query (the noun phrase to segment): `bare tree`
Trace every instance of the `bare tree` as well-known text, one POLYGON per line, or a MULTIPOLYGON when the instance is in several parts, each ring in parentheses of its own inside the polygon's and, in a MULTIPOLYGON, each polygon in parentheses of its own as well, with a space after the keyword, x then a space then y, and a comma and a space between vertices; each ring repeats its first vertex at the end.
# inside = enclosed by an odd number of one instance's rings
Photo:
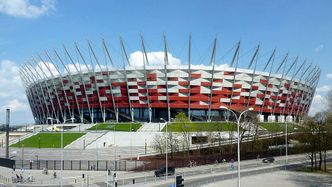
POLYGON ((322 165, 324 165, 324 170, 326 170, 326 153, 329 148, 331 148, 332 120, 332 116, 331 112, 319 112, 313 117, 307 117, 305 120, 304 125, 306 126, 305 131, 305 133, 302 139, 303 143, 308 143, 308 150, 310 153, 311 166, 311 170, 322 170, 322 165))
POLYGON ((179 146, 180 140, 178 136, 176 135, 178 134, 172 133, 168 133, 168 137, 167 137, 168 139, 167 144, 168 142, 167 148, 168 146, 168 150, 170 150, 171 158, 172 160, 174 157, 174 153, 178 151, 179 150, 179 146))
POLYGON ((185 150, 186 148, 188 160, 190 157, 190 150, 191 134, 189 128, 189 124, 191 123, 188 118, 183 112, 179 112, 176 116, 175 119, 175 123, 178 123, 180 127, 180 132, 182 136, 182 140, 185 150))
POLYGON ((156 134, 154 137, 153 142, 153 148, 158 152, 161 154, 163 154, 165 151, 165 138, 164 136, 160 134, 156 134))

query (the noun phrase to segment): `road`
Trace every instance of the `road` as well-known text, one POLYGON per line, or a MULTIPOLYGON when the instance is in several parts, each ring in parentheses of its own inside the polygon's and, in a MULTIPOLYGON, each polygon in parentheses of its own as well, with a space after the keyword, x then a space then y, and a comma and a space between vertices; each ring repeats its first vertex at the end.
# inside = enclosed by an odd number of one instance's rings
MULTIPOLYGON (((237 177, 236 164, 235 165, 235 170, 230 170, 230 163, 225 164, 216 164, 193 167, 177 168, 175 172, 179 175, 183 175, 185 180, 186 186, 189 185, 198 186, 195 184, 204 184, 237 177)), ((118 186, 128 186, 132 184, 134 179, 136 183, 136 186, 168 186, 174 182, 174 176, 165 181, 165 177, 153 177, 153 171, 149 171, 147 172, 117 172, 117 180, 118 186)), ((265 164, 260 161, 262 160, 251 160, 241 161, 241 173, 243 177, 281 170, 285 168, 285 157, 275 157, 276 159, 275 163, 271 164, 265 164)), ((109 183, 112 183, 111 178, 105 171, 90 171, 88 172, 84 171, 85 175, 89 175, 90 183, 93 183, 97 186, 106 186, 105 182, 108 177, 109 183)), ((87 180, 83 181, 82 177, 82 171, 64 171, 64 184, 72 185, 76 184, 78 185, 87 184, 87 180)), ((45 185, 54 185, 59 183, 59 179, 52 179, 52 176, 48 176, 42 175, 40 170, 26 170, 30 173, 39 181, 31 185, 35 186, 41 183, 45 185)), ((305 154, 300 155, 290 155, 288 160, 289 162, 288 168, 299 166, 298 164, 309 164, 305 154)), ((11 178, 10 170, 0 169, 0 174, 11 178)), ((332 152, 328 152, 329 161, 332 161, 332 152)))
MULTIPOLYGON (((237 177, 236 164, 235 165, 235 171, 230 170, 229 164, 220 164, 218 165, 208 165, 199 167, 189 168, 182 168, 176 170, 177 174, 184 176, 186 182, 186 186, 189 185, 198 186, 195 184, 204 183, 208 183, 237 177)), ((266 164, 256 160, 242 161, 241 164, 241 174, 244 178, 244 176, 254 175, 269 172, 278 171, 286 169, 284 157, 276 157, 275 163, 271 164, 266 164)), ((117 181, 119 186, 130 186, 135 178, 136 186, 141 186, 137 184, 141 184, 143 186, 169 186, 174 183, 174 176, 167 181, 163 180, 166 178, 162 177, 158 178, 154 177, 152 172, 148 173, 141 173, 135 176, 126 175, 126 178, 119 178, 117 181)), ((293 155, 289 157, 287 169, 291 169, 295 167, 303 166, 303 164, 307 164, 308 162, 305 155, 293 155)), ((106 186, 106 183, 96 183, 101 186, 106 186)), ((329 161, 332 161, 331 154, 329 157, 329 161)))

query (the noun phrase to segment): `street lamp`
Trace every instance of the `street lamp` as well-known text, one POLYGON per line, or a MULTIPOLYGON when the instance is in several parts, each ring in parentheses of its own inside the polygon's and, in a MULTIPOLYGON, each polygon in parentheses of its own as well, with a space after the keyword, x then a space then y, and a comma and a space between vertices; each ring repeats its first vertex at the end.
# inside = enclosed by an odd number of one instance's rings
POLYGON ((285 132, 285 167, 287 170, 288 158, 288 123, 286 120, 286 122, 285 129, 286 127, 285 132))
POLYGON ((168 173, 168 165, 167 150, 167 141, 168 137, 167 136, 168 135, 167 132, 168 134, 167 129, 167 121, 162 118, 160 118, 160 120, 165 122, 166 123, 166 138, 165 142, 166 140, 165 151, 165 157, 166 171, 166 179, 167 181, 168 173))
MULTIPOLYGON (((61 132, 61 169, 60 173, 61 177, 60 184, 61 187, 63 186, 63 180, 62 182, 63 176, 63 129, 64 131, 63 127, 63 123, 60 125, 62 125, 61 132)), ((53 125, 53 120, 56 120, 58 122, 60 121, 57 119, 53 119, 55 118, 48 117, 47 119, 51 120, 52 128, 54 128, 53 125)))
POLYGON ((239 117, 237 116, 235 112, 228 108, 224 106, 220 106, 220 109, 228 110, 228 111, 232 112, 236 119, 237 123, 237 146, 238 152, 237 150, 238 164, 237 168, 238 176, 238 187, 242 186, 241 185, 240 180, 240 121, 243 114, 249 111, 253 111, 254 110, 253 108, 249 108, 246 110, 240 113, 239 117))

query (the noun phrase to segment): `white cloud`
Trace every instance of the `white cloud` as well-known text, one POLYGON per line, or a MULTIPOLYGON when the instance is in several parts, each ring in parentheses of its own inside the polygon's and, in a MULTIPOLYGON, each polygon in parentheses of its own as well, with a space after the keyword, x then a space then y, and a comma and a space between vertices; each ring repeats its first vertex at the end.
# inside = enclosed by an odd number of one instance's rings
POLYGON ((4 110, 8 108, 13 112, 22 111, 30 110, 30 109, 27 103, 25 102, 19 101, 18 99, 14 99, 12 100, 8 100, 4 106, 1 108, 4 110))
POLYGON ((27 18, 37 18, 42 15, 46 13, 50 10, 54 9, 55 0, 40 0, 39 6, 31 3, 30 0, 0 0, 0 12, 11 16, 27 18))
MULTIPOLYGON (((91 65, 88 64, 87 67, 85 64, 81 64, 76 62, 74 66, 74 64, 67 64, 66 67, 71 73, 75 73, 79 71, 85 72, 88 71, 89 68, 91 71, 92 67, 91 69, 91 65), (77 67, 78 71, 76 69, 77 67)), ((66 70, 65 73, 67 73, 66 70)))
POLYGON ((315 94, 315 95, 313 99, 312 104, 309 111, 309 115, 313 116, 314 115, 318 112, 319 112, 323 111, 327 109, 327 102, 326 97, 325 99, 322 95, 318 94, 315 94))
MULTIPOLYGON (((164 52, 158 51, 156 52, 147 52, 147 56, 149 63, 150 66, 160 66, 165 64, 164 60, 164 56, 165 56, 164 52)), ((129 59, 131 66, 138 67, 142 67, 143 65, 143 52, 139 51, 137 51, 130 54, 130 58, 129 59)), ((181 60, 175 57, 170 53, 168 53, 168 57, 169 65, 179 65, 181 64, 181 60)))
POLYGON ((328 79, 332 80, 332 74, 328 74, 326 75, 327 79, 328 79))
POLYGON ((2 60, 0 63, 0 110, 0 123, 5 122, 5 109, 10 108, 12 112, 11 115, 12 116, 11 120, 11 124, 21 124, 29 122, 33 122, 33 119, 31 111, 29 108, 28 102, 25 94, 24 87, 21 81, 19 74, 19 67, 13 62, 9 60, 2 60))
POLYGON ((6 98, 12 96, 18 97, 22 98, 22 94, 17 94, 16 90, 19 89, 23 90, 23 88, 19 75, 19 67, 13 62, 8 60, 4 60, 0 62, 0 99, 6 98))
POLYGON ((324 49, 324 45, 322 44, 320 45, 314 49, 315 52, 319 52, 324 49))
POLYGON ((316 90, 318 92, 327 92, 331 90, 332 88, 332 86, 328 85, 322 85, 324 86, 317 87, 316 90))
POLYGON ((45 75, 48 77, 60 75, 59 74, 57 70, 54 65, 55 64, 53 64, 49 62, 43 62, 42 61, 38 62, 38 66, 37 64, 34 68, 32 68, 34 72, 34 73, 38 73, 37 77, 42 76, 40 77, 45 77, 45 75))
MULTIPOLYGON (((222 64, 220 65, 216 64, 215 67, 216 70, 223 70, 229 67, 229 65, 227 64, 222 64)), ((191 68, 196 69, 203 69, 207 67, 211 67, 212 66, 203 65, 205 64, 196 65, 192 64, 191 67, 191 68)))

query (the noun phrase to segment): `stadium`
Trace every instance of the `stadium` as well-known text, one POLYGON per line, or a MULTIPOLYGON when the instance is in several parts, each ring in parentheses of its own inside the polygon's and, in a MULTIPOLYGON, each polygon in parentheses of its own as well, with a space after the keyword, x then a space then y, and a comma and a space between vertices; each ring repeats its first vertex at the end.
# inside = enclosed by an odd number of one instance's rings
POLYGON ((41 124, 50 123, 50 119, 55 120, 59 123, 73 122, 78 123, 91 123, 111 121, 131 121, 154 122, 158 121, 162 118, 169 121, 179 112, 185 112, 191 121, 209 121, 226 120, 230 115, 224 108, 239 112, 252 107, 257 115, 259 120, 273 122, 297 121, 307 115, 310 107, 321 72, 320 68, 308 62, 297 57, 292 58, 287 54, 276 56, 276 50, 271 50, 270 54, 265 54, 266 60, 259 60, 261 50, 259 45, 251 50, 245 59, 240 54, 241 43, 234 44, 226 64, 220 64, 216 54, 218 50, 216 38, 212 43, 210 56, 206 61, 207 65, 194 65, 191 55, 191 36, 189 40, 186 64, 179 63, 175 64, 169 63, 173 57, 170 52, 164 36, 163 51, 156 53, 146 50, 145 43, 142 37, 139 54, 141 63, 133 62, 121 38, 120 49, 123 59, 122 68, 118 68, 108 45, 104 40, 96 47, 88 41, 83 50, 76 43, 71 50, 64 46, 61 50, 55 50, 47 51, 28 60, 20 69, 20 75, 25 87, 26 94, 36 123, 41 124), (160 63, 152 63, 153 54, 161 56, 160 63))

